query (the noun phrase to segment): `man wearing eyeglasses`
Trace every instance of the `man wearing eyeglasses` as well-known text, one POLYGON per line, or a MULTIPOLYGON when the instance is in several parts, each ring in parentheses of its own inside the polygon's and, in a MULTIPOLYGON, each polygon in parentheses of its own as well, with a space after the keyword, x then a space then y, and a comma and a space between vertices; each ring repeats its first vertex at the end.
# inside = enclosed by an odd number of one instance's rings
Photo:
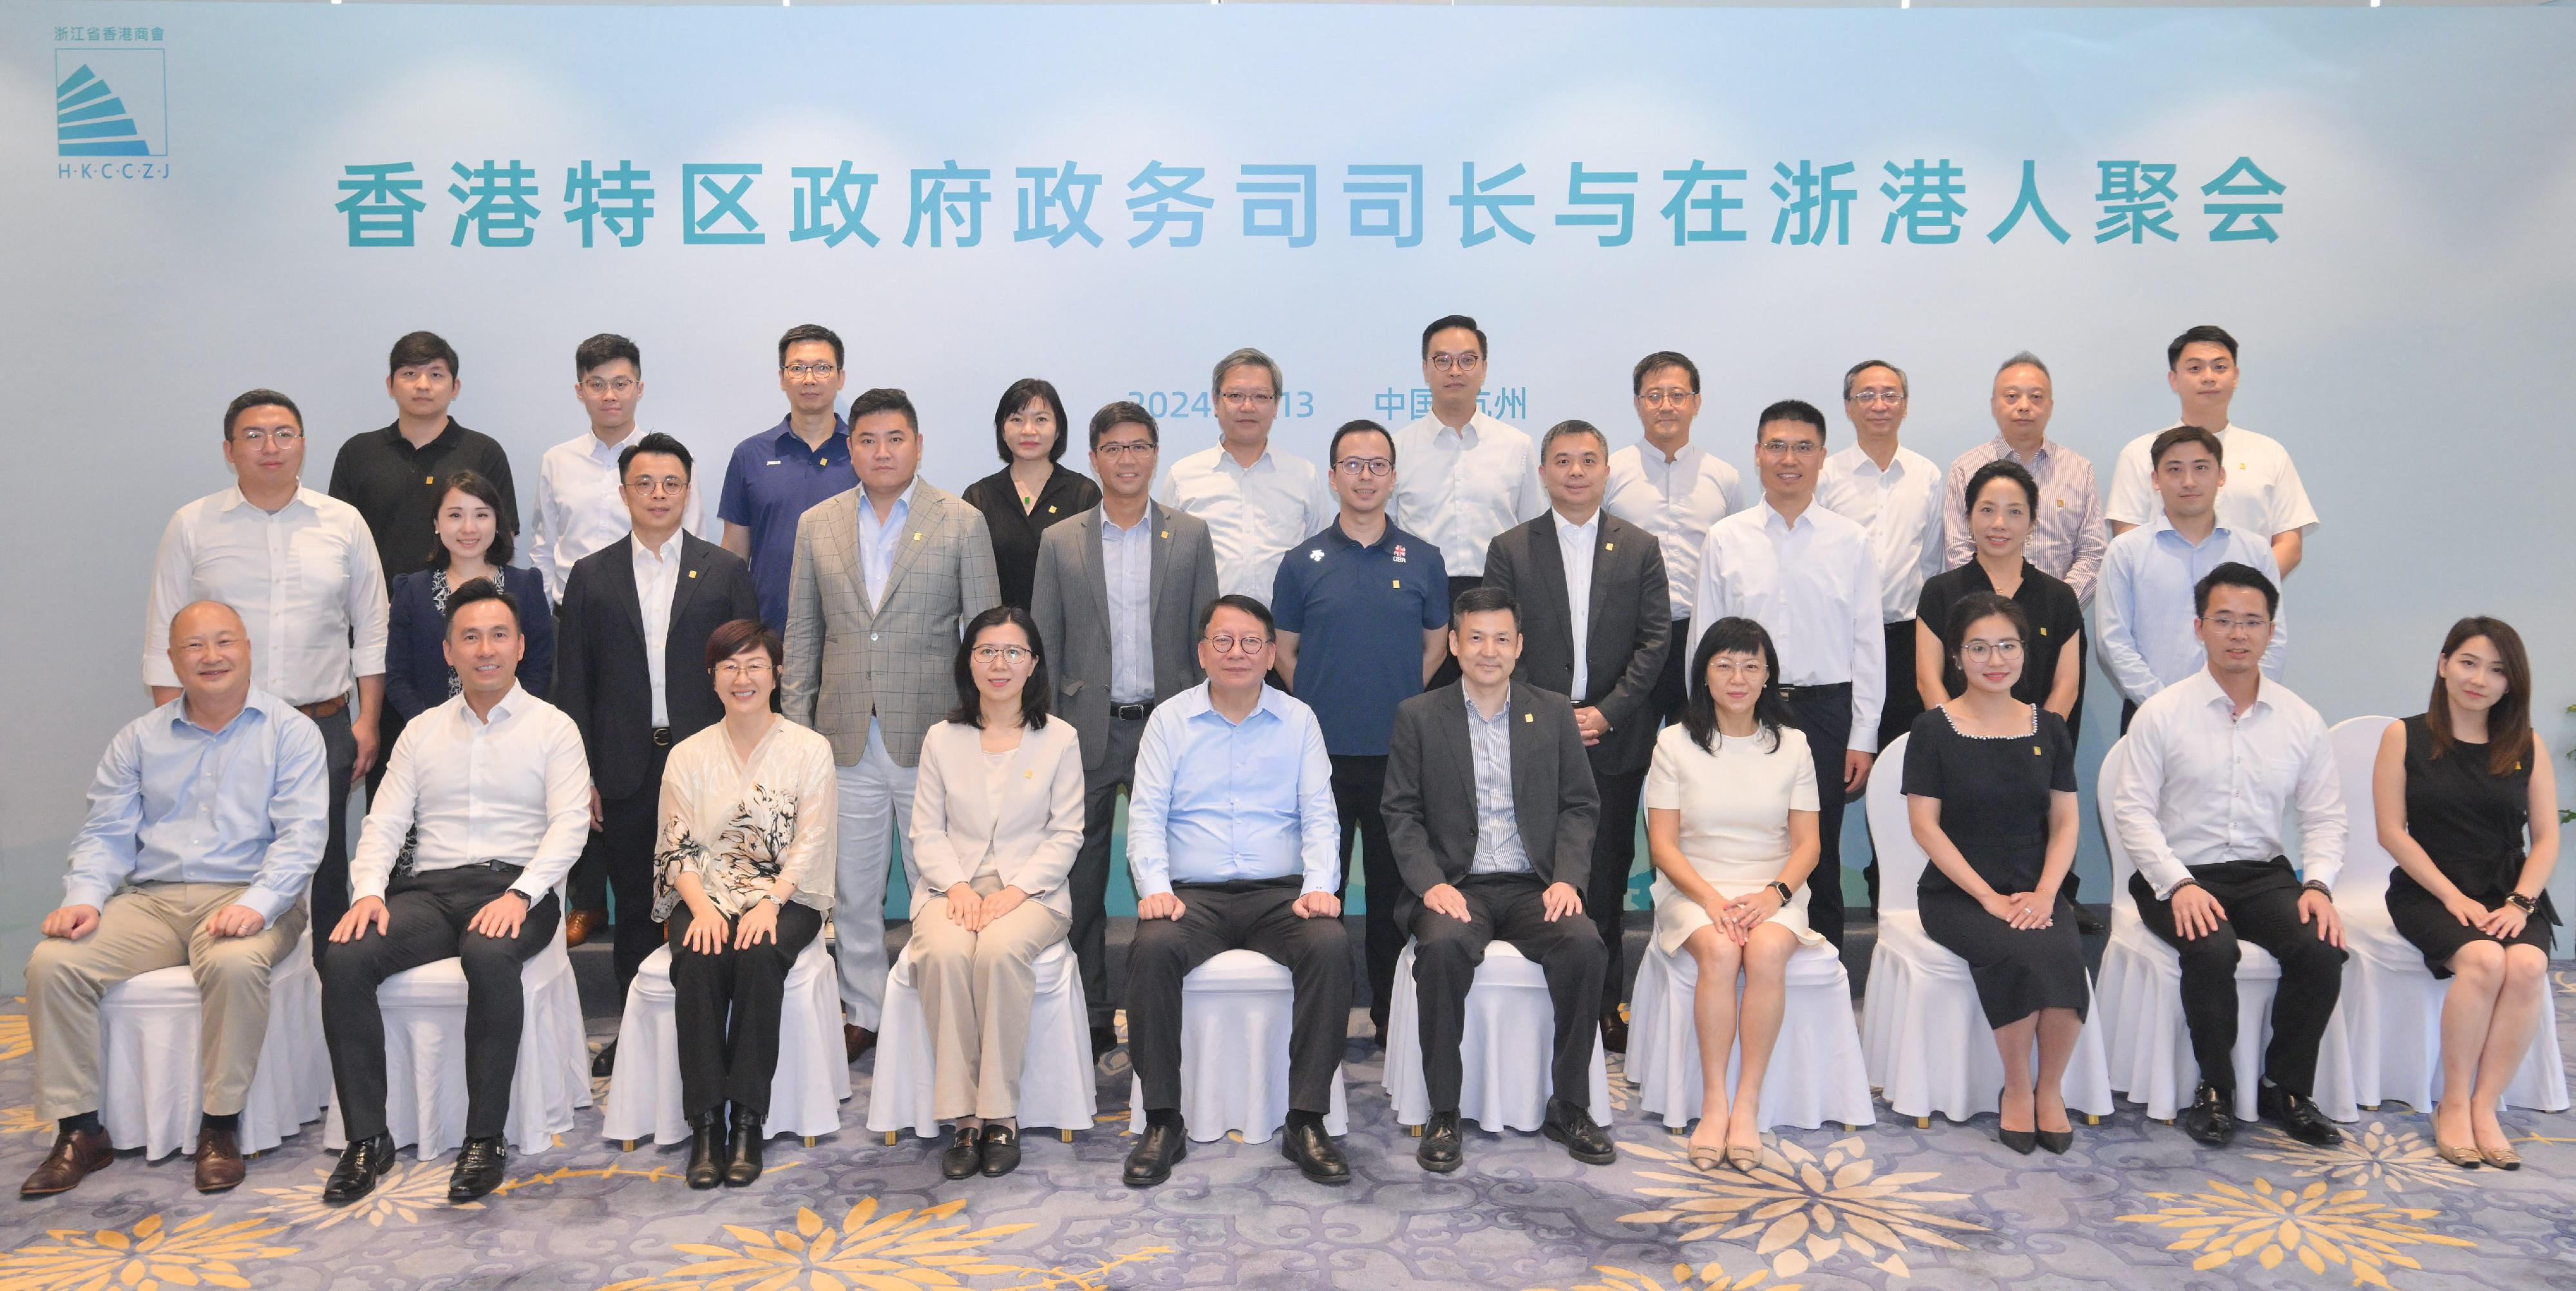
POLYGON ((1385 830, 1381 806, 1396 707, 1421 691, 1448 658, 1446 635, 1451 602, 1444 551, 1388 520, 1388 501, 1398 488, 1397 450, 1383 426, 1355 419, 1336 430, 1329 449, 1333 488, 1342 505, 1337 520, 1287 554, 1276 573, 1271 604, 1279 627, 1277 672, 1289 689, 1314 710, 1331 757, 1333 793, 1339 820, 1339 857, 1346 882, 1354 841, 1361 848, 1367 909, 1366 949, 1372 1023, 1383 1046, 1396 964, 1405 938, 1395 910, 1405 891, 1385 830))
POLYGON ((1613 516, 1643 528, 1657 539, 1663 556, 1672 618, 1664 669, 1653 691, 1654 716, 1658 724, 1677 718, 1684 707, 1690 648, 1695 639, 1691 626, 1700 555, 1711 527, 1742 506, 1738 469, 1691 441, 1691 427, 1702 406, 1700 372, 1693 360, 1675 351, 1659 351, 1642 358, 1632 371, 1632 397, 1643 432, 1642 442, 1611 453, 1603 508, 1613 516))
MULTIPOLYGON (((2221 524, 2217 502, 2227 481, 2221 440, 2209 429, 2185 424, 2159 433, 2149 451, 2162 511, 2146 525, 2113 538, 2103 564, 2095 631, 2102 663, 2124 695, 2121 729, 2126 733, 2140 705, 2170 685, 2198 673, 2206 663, 2193 604, 2193 589, 2213 568, 2231 561, 2248 566, 2277 582, 2279 574, 2268 538, 2221 524)), ((2273 623, 2260 662, 2265 675, 2278 678, 2286 645, 2286 625, 2273 623)))
POLYGON ((1259 349, 1244 347, 1221 358, 1212 374, 1213 407, 1219 421, 1220 443, 1173 461, 1154 488, 1153 499, 1163 507, 1197 516, 1207 525, 1213 542, 1220 589, 1227 594, 1267 597, 1282 553, 1328 523, 1335 511, 1323 471, 1310 461, 1270 447, 1270 433, 1284 388, 1280 366, 1259 349))
POLYGON ((759 592, 762 622, 784 634, 798 519, 808 510, 855 487, 847 424, 835 410, 847 375, 842 339, 829 329, 814 323, 791 327, 778 342, 779 383, 790 408, 780 424, 743 440, 731 454, 718 505, 723 547, 748 562, 759 592))
MULTIPOLYGON (((1424 538, 1448 555, 1452 595, 1482 585, 1486 551, 1496 536, 1547 511, 1547 500, 1538 480, 1538 453, 1531 435, 1479 410, 1489 351, 1486 336, 1473 317, 1452 314, 1431 322, 1422 333, 1422 375, 1431 392, 1431 412, 1394 433, 1394 450, 1412 464, 1395 489, 1391 512, 1395 524, 1424 538)), ((1434 686, 1456 680, 1459 669, 1444 653, 1434 686)))
MULTIPOLYGON (((577 346, 575 394, 588 414, 588 432, 548 449, 542 457, 530 530, 530 562, 543 576, 552 603, 561 604, 573 567, 583 558, 627 536, 631 523, 618 463, 622 452, 642 436, 635 416, 644 391, 638 346, 625 336, 603 333, 589 338, 577 346)), ((682 529, 701 538, 710 537, 701 495, 692 482, 682 510, 682 529)))

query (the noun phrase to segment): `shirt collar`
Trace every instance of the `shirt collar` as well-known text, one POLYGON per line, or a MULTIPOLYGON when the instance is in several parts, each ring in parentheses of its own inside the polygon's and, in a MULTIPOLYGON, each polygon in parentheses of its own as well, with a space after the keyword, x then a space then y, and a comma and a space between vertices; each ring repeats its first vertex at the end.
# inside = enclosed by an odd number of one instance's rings
MULTIPOLYGON (((899 527, 908 517, 923 482, 917 473, 914 479, 901 494, 883 523, 888 526, 899 527)), ((862 484, 851 490, 863 518, 875 524, 876 508, 862 484)))
POLYGON ((1588 540, 1598 535, 1603 511, 1596 507, 1589 519, 1580 524, 1569 521, 1562 512, 1551 506, 1548 513, 1560 538, 1572 535, 1581 535, 1588 540))
POLYGON ((1451 427, 1439 423, 1436 412, 1431 418, 1437 428, 1434 434, 1435 441, 1445 435, 1457 441, 1465 448, 1474 448, 1479 442, 1481 412, 1474 412, 1460 427, 1451 427))
POLYGON ((472 708, 461 692, 454 700, 459 716, 470 725, 489 730, 517 713, 529 697, 526 691, 514 681, 510 690, 493 705, 487 718, 477 721, 472 708))
MULTIPOLYGON (((1212 699, 1212 682, 1203 681, 1169 701, 1169 705, 1179 707, 1184 720, 1193 720, 1202 716, 1210 716, 1221 722, 1227 721, 1214 707, 1212 699)), ((1265 713, 1284 721, 1288 717, 1293 700, 1283 692, 1264 683, 1258 703, 1252 713, 1247 715, 1242 725, 1248 725, 1256 718, 1265 713)))
POLYGON ((1992 442, 1995 447, 1997 459, 2012 461, 2019 464, 2034 465, 2051 457, 2055 447, 2055 441, 2043 438, 2039 447, 2028 459, 2021 458, 2004 436, 1998 433, 1992 442))
MULTIPOLYGON (((2180 540, 2182 536, 2174 528, 2164 510, 2159 506, 2145 526, 2150 535, 2172 533, 2180 540)), ((2203 545, 2224 540, 2232 531, 2223 523, 2214 523, 2210 533, 2203 545)))
POLYGON ((1276 471, 1277 467, 1271 451, 1265 446, 1263 453, 1249 466, 1242 465, 1224 444, 1220 443, 1215 449, 1217 469, 1227 471, 1240 476, 1260 470, 1276 471))
MULTIPOLYGON (((2218 708, 2225 714, 2233 715, 2232 702, 2205 663, 2190 677, 2176 684, 2176 688, 2185 688, 2193 703, 2201 706, 2218 708)), ((2258 674, 2256 698, 2247 708, 2245 716, 2250 716, 2259 711, 2268 711, 2271 707, 2268 695, 2269 683, 2258 674)))
POLYGON ((1390 521, 1386 523, 1378 540, 1368 544, 1362 544, 1345 532, 1340 523, 1341 515, 1337 512, 1323 533, 1322 538, 1329 545, 1344 548, 1365 546, 1367 550, 1378 551, 1385 550, 1401 540, 1409 540, 1409 535, 1405 535, 1390 521))
POLYGON ((401 434, 399 422, 393 423, 381 429, 379 433, 384 439, 388 447, 406 454, 416 454, 432 450, 448 443, 450 438, 464 429, 451 414, 438 433, 431 440, 417 448, 412 447, 407 439, 401 434))
POLYGON ((1483 722, 1490 725, 1504 721, 1512 713, 1517 696, 1508 681, 1505 702, 1493 717, 1486 717, 1468 693, 1463 683, 1459 686, 1463 704, 1471 722, 1483 722))
POLYGON ((1687 469, 1706 451, 1695 442, 1687 441, 1668 461, 1662 451, 1649 441, 1641 439, 1637 447, 1641 465, 1658 472, 1687 469))
POLYGON ((221 738, 240 728, 244 719, 255 714, 264 719, 274 716, 281 703, 253 686, 246 693, 243 709, 220 731, 213 731, 198 724, 187 716, 185 691, 162 707, 168 716, 168 726, 175 732, 192 732, 214 738, 221 738))
POLYGON ((617 455, 640 438, 642 432, 639 425, 630 424, 628 434, 613 443, 605 443, 594 433, 585 431, 583 437, 587 442, 585 446, 586 454, 595 459, 604 459, 613 464, 617 455))
POLYGON ((630 538, 637 555, 647 557, 665 565, 675 564, 679 558, 684 542, 685 528, 675 531, 659 548, 648 547, 639 539, 630 538))
POLYGON ((1124 537, 1152 527, 1155 522, 1156 505, 1149 501, 1135 527, 1123 529, 1113 521, 1103 502, 1099 508, 1103 537, 1124 537))
POLYGON ((1792 521, 1783 516, 1766 496, 1760 501, 1759 508, 1764 528, 1792 532, 1801 525, 1812 527, 1814 523, 1814 516, 1819 504, 1811 497, 1797 519, 1792 521))
MULTIPOLYGON (((227 512, 246 507, 257 508, 249 503, 239 484, 234 484, 218 495, 217 510, 227 512)), ((286 505, 277 514, 281 514, 299 504, 318 511, 314 495, 299 483, 297 489, 286 505)))
POLYGON ((792 430, 792 418, 783 418, 774 429, 772 443, 783 455, 819 451, 828 457, 837 450, 846 451, 848 432, 846 421, 835 415, 833 434, 826 439, 820 449, 808 449, 803 440, 792 430))

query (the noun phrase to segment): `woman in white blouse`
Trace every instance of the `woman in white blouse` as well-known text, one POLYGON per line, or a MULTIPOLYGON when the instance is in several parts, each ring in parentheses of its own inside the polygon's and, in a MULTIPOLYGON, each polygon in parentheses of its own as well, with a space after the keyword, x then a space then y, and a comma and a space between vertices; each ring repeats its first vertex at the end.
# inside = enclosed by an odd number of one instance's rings
POLYGON ((969 622, 954 663, 959 707, 923 736, 910 840, 916 876, 908 951, 934 1050, 934 1115, 955 1125, 941 1164, 946 1178, 1002 1177, 1020 1163, 1015 1106, 1035 987, 1034 958, 1067 935, 1072 910, 1065 882, 1081 842, 1084 824, 1084 781, 1078 734, 1067 720, 1050 719, 1043 644, 1027 611, 1006 605, 990 608, 969 622))
POLYGON ((784 980, 800 952, 815 938, 833 901, 836 778, 831 747, 822 735, 782 719, 770 709, 781 652, 781 638, 759 620, 726 622, 709 639, 705 663, 725 709, 725 718, 673 747, 662 779, 654 918, 667 923, 683 1107, 694 1128, 686 1181, 690 1188, 748 1185, 762 1173, 763 1128, 777 1057, 784 980))
POLYGON ((1748 618, 1717 620, 1702 638, 1690 666, 1696 683, 1679 725, 1666 727, 1658 738, 1644 793, 1650 858, 1660 877, 1654 886, 1654 949, 1667 956, 1686 949, 1698 963, 1694 1010, 1703 1077, 1702 1113, 1687 1150, 1693 1165, 1712 1170, 1719 1161, 1748 1172, 1760 1161, 1759 1095, 1784 1012, 1786 962, 1800 944, 1823 944, 1807 923, 1805 883, 1819 858, 1818 789, 1805 735, 1788 724, 1787 704, 1773 682, 1781 675, 1774 643, 1761 625, 1748 618), (1732 1102, 1724 1081, 1729 1057, 1740 1041, 1741 1053, 1732 1102))

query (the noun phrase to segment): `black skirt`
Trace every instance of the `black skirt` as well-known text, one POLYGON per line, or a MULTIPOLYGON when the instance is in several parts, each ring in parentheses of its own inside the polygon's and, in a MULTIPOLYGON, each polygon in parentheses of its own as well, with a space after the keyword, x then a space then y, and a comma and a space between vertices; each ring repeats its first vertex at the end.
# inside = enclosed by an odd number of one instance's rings
MULTIPOLYGON (((2477 941, 2498 941, 2506 945, 2531 945, 2546 953, 2552 948, 2554 915, 2545 896, 2526 920, 2521 931, 2510 939, 2498 939, 2476 927, 2460 923, 2434 895, 2411 881, 2392 881, 2384 900, 2394 928, 2422 952, 2426 965, 2438 980, 2453 977, 2449 963, 2462 947, 2477 941)), ((2467 894, 2491 911, 2504 905, 2501 893, 2491 895, 2467 894)))
POLYGON ((2020 931, 1990 914, 1973 898, 1953 886, 1926 887, 1919 890, 1918 911, 1926 932, 1934 941, 1966 961, 1990 1027, 2001 1028, 2047 1008, 2072 1008, 2081 1020, 2088 1012, 2090 991, 2074 907, 2062 892, 2057 897, 2051 926, 2020 931))

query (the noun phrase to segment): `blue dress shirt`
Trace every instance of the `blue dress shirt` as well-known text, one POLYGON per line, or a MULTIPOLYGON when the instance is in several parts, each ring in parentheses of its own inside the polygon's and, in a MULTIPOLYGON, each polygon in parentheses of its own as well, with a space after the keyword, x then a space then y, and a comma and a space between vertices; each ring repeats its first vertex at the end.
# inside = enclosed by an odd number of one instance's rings
POLYGON ((1239 724, 1212 708, 1208 683, 1203 682, 1155 708, 1141 739, 1131 790, 1127 855, 1138 896, 1168 894, 1175 882, 1204 883, 1285 878, 1303 873, 1303 893, 1337 892, 1341 886, 1337 821, 1323 736, 1311 709, 1285 693, 1265 685, 1257 708, 1239 724))
MULTIPOLYGON (((2255 567, 2278 586, 2282 579, 2267 539, 2220 525, 2196 546, 2177 533, 2160 511, 2149 523, 2114 538, 2102 563, 2096 598, 2096 646, 2106 670, 2129 701, 2140 704, 2166 688, 2205 669, 2207 656, 2194 629, 2196 584, 2219 564, 2233 561, 2255 567)), ((2276 613, 2272 638, 2260 662, 2265 677, 2279 679, 2288 633, 2285 620, 2276 613)))

